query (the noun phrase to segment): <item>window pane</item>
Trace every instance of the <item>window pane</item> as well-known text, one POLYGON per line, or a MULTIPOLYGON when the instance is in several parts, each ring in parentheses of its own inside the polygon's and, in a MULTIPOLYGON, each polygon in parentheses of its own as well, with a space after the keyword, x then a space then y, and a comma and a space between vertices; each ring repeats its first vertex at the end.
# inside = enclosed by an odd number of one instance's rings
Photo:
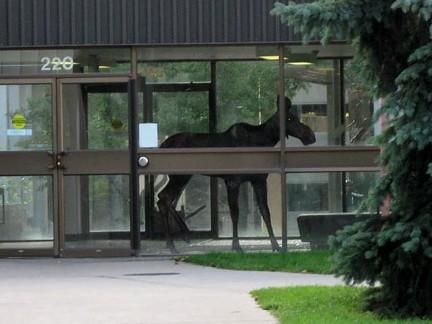
POLYGON ((62 74, 85 73, 129 73, 131 65, 130 62, 130 49, 118 49, 96 48, 94 49, 70 49, 44 50, 4 51, 0 52, 0 74, 62 74))
POLYGON ((0 151, 42 150, 52 150, 52 145, 53 128, 52 125, 52 98, 51 85, 43 84, 30 84, 28 85, 0 85, 0 151))
POLYGON ((66 150, 87 149, 97 150, 120 149, 128 149, 128 95, 124 87, 125 92, 118 92, 123 89, 111 89, 112 85, 108 84, 65 84, 63 87, 63 106, 65 145, 66 150))
MULTIPOLYGON (((165 234, 165 227, 163 221, 163 215, 168 215, 169 226, 177 249, 182 253, 204 251, 231 250, 234 235, 232 218, 228 201, 227 188, 221 177, 213 177, 201 175, 189 175, 185 174, 167 175, 159 175, 151 176, 140 176, 140 196, 142 200, 141 230, 145 239, 142 243, 142 254, 165 253, 166 249, 165 234), (175 211, 175 217, 172 213, 166 214, 167 210, 175 211), (188 228, 186 233, 182 224, 188 228)), ((265 175, 231 175, 221 176, 227 181, 242 182, 239 188, 238 199, 239 216, 238 221, 238 235, 241 247, 245 249, 258 250, 267 250, 271 249, 268 231, 256 199, 257 191, 262 202, 267 201, 273 230, 280 245, 281 221, 280 176, 272 173, 265 181, 265 175), (257 181, 255 190, 245 178, 249 180, 259 177, 261 181, 257 181), (269 194, 265 195, 266 186, 269 194)), ((235 194, 231 192, 229 197, 234 198, 235 194)))
POLYGON ((140 63, 138 66, 138 73, 146 78, 146 82, 151 83, 170 83, 193 82, 203 82, 210 81, 210 62, 168 62, 164 63, 150 62, 148 63, 140 63))
POLYGON ((53 207, 52 184, 52 178, 47 176, 14 176, 12 177, 0 177, 0 248, 53 248, 53 207))
MULTIPOLYGON (((308 59, 303 62, 295 60, 291 62, 289 54, 285 66, 285 91, 291 99, 296 112, 302 121, 313 129, 317 140, 314 146, 339 145, 361 145, 370 144, 370 139, 374 134, 374 128, 372 120, 373 110, 373 100, 361 83, 351 61, 344 61, 344 79, 341 81, 341 60, 308 59), (346 105, 342 106, 342 96, 346 105)), ((293 138, 287 142, 289 146, 300 146, 301 142, 293 138)))
POLYGON ((208 114, 209 116, 208 101, 208 92, 153 92, 153 122, 158 123, 158 137, 161 142, 171 135, 183 132, 191 132, 204 133, 208 132, 209 127, 208 114))
MULTIPOLYGON (((304 62, 304 65, 298 65, 288 61, 285 65, 285 92, 291 99, 294 110, 302 122, 309 126, 315 134, 316 140, 315 146, 337 145, 341 145, 344 131, 341 122, 342 110, 340 106, 340 79, 338 60, 314 60, 316 61, 304 62)), ((291 136, 287 144, 290 146, 302 146, 302 143, 291 136)))
POLYGON ((293 173, 287 174, 287 191, 288 213, 288 236, 299 236, 299 217, 314 217, 320 220, 314 229, 317 235, 326 235, 328 229, 326 223, 332 220, 332 217, 342 217, 346 216, 346 219, 354 219, 356 211, 367 197, 369 189, 373 187, 378 176, 377 172, 333 172, 329 173, 293 173))
POLYGON ((103 175, 99 176, 69 176, 65 177, 65 230, 66 240, 65 244, 67 248, 129 248, 130 244, 129 239, 130 235, 129 176, 121 175, 103 175))
MULTIPOLYGON (((224 131, 236 123, 248 123, 252 125, 261 125, 274 115, 277 109, 277 102, 278 66, 277 61, 248 61, 238 62, 229 61, 217 63, 217 105, 218 127, 218 131, 224 131)), ((278 116, 275 116, 278 122, 278 116)))
POLYGON ((360 80, 355 66, 352 61, 344 61, 344 76, 345 98, 345 123, 346 127, 345 144, 348 145, 359 145, 370 144, 371 137, 374 136, 375 131, 372 119, 373 115, 373 101, 365 86, 360 80))

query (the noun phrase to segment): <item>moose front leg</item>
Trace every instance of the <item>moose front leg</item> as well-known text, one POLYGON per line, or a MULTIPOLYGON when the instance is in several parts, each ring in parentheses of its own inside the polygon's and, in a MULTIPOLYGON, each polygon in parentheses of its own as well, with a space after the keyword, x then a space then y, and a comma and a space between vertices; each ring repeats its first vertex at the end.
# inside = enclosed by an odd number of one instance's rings
POLYGON ((171 228, 170 221, 172 221, 178 225, 180 229, 185 236, 189 232, 187 226, 177 213, 175 209, 175 206, 184 188, 192 176, 170 176, 169 180, 167 184, 158 195, 159 199, 157 203, 165 232, 166 241, 167 246, 172 254, 179 254, 174 244, 173 236, 171 232, 171 228))
POLYGON ((172 254, 178 254, 178 252, 176 248, 175 247, 172 235, 170 229, 169 218, 168 216, 169 212, 169 208, 168 204, 169 204, 166 199, 159 197, 159 201, 157 203, 159 210, 165 234, 166 244, 167 248, 171 251, 172 254))
POLYGON ((272 226, 270 212, 268 207, 267 198, 267 176, 261 176, 254 181, 252 181, 252 185, 254 190, 256 201, 268 231, 271 243, 272 249, 274 251, 279 251, 280 247, 275 237, 272 226))
POLYGON ((238 200, 239 196, 239 184, 233 181, 226 180, 225 183, 227 191, 227 195, 228 203, 230 211, 230 215, 232 220, 233 231, 232 250, 239 252, 243 252, 240 245, 238 235, 239 208, 238 200))

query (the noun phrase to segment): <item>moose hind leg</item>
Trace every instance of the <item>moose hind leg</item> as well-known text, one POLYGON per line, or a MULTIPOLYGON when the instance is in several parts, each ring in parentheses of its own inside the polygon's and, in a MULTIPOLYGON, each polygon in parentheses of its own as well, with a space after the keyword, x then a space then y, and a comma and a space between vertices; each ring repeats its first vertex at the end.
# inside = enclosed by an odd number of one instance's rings
POLYGON ((158 205, 164 229, 167 243, 167 249, 168 247, 173 254, 179 254, 175 247, 171 230, 170 224, 170 220, 177 222, 183 232, 187 232, 188 230, 186 225, 182 219, 181 220, 175 209, 175 206, 184 188, 189 180, 190 180, 191 176, 179 176, 170 176, 167 184, 158 195, 159 201, 158 199, 157 205, 158 205))
POLYGON ((226 179, 225 183, 227 191, 227 195, 228 203, 230 211, 230 215, 232 220, 233 231, 232 250, 239 252, 242 252, 239 241, 238 234, 239 209, 239 201, 238 203, 239 195, 239 188, 240 184, 236 182, 227 180, 226 179))
POLYGON ((272 226, 271 222, 271 218, 267 200, 267 186, 266 177, 263 177, 258 180, 252 182, 252 184, 254 191, 257 204, 261 213, 267 229, 268 231, 273 252, 274 251, 279 251, 280 249, 279 245, 275 237, 272 226))

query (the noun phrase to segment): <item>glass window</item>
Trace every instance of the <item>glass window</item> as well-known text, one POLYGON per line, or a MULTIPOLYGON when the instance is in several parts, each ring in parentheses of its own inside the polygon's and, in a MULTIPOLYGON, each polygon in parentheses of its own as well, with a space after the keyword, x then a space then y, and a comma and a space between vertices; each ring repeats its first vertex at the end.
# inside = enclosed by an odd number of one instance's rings
MULTIPOLYGON (((236 123, 248 123, 252 125, 262 125, 273 117, 277 123, 279 120, 278 115, 274 116, 277 111, 278 68, 278 61, 225 61, 216 63, 217 105, 218 130, 223 132, 236 123)), ((280 134, 275 134, 278 139, 280 134)), ((279 129, 278 125, 275 126, 279 129)))
POLYGON ((138 72, 145 77, 144 106, 150 116, 147 121, 157 123, 159 135, 158 144, 165 148, 200 147, 272 147, 277 145, 279 138, 279 115, 277 110, 278 62, 261 59, 259 48, 251 46, 242 48, 221 47, 199 48, 168 48, 165 52, 158 49, 141 49, 138 54, 138 72), (188 135, 177 135, 178 140, 172 139, 168 142, 164 142, 169 136, 188 131, 188 135), (209 61, 215 59, 224 59, 220 61, 209 61))
POLYGON ((162 141, 168 138, 170 135, 182 132, 187 132, 208 133, 209 129, 209 119, 208 98, 209 96, 207 91, 185 92, 180 91, 178 92, 153 92, 152 100, 153 102, 153 122, 158 123, 158 138, 162 141))
POLYGON ((53 125, 52 116, 52 92, 50 84, 28 84, 24 85, 0 85, 0 151, 44 150, 52 150, 53 125))
POLYGON ((90 176, 66 176, 65 179, 65 214, 65 244, 67 248, 129 248, 130 227, 129 180, 129 176, 123 175, 92 175, 90 176))
MULTIPOLYGON (((314 146, 341 145, 361 145, 370 144, 370 139, 374 134, 374 126, 372 121, 373 109, 373 101, 370 95, 361 83, 351 61, 317 59, 312 55, 296 55, 291 58, 289 53, 286 58, 285 71, 285 78, 286 92, 291 99, 298 115, 303 122, 313 129, 317 140, 314 146), (343 81, 341 79, 343 69, 343 81)), ((289 146, 301 146, 299 140, 293 139, 287 142, 289 146)))
POLYGON ((14 176, 12 177, 0 177, 0 249, 11 248, 15 249, 20 248, 53 248, 53 203, 52 178, 48 176, 14 176))
MULTIPOLYGON (((316 141, 313 145, 317 146, 336 145, 341 145, 344 133, 344 129, 341 123, 341 119, 342 111, 340 105, 340 81, 339 60, 321 60, 305 58, 298 58, 299 61, 292 61, 288 58, 285 67, 285 92, 292 101, 293 107, 300 120, 310 127, 315 134, 316 141)), ((302 146, 301 142, 294 138, 291 138, 286 145, 291 146, 302 146)))
POLYGON ((63 87, 64 140, 65 149, 69 150, 84 149, 98 150, 119 149, 127 149, 129 140, 128 135, 128 98, 126 84, 65 84, 63 87))
POLYGON ((210 62, 174 62, 176 63, 168 62, 163 63, 151 62, 147 62, 138 64, 138 73, 146 78, 146 82, 151 83, 173 83, 196 82, 203 82, 210 81, 210 62))
POLYGON ((377 131, 373 124, 374 103, 371 96, 365 86, 361 81, 357 73, 358 69, 351 60, 344 61, 344 78, 345 100, 345 112, 344 116, 345 120, 345 145, 360 145, 369 144, 372 136, 376 135, 377 131))
POLYGON ((288 219, 288 236, 299 236, 297 220, 298 216, 317 215, 351 215, 355 214, 361 203, 367 198, 368 192, 374 185, 378 176, 378 172, 333 172, 329 173, 293 173, 287 174, 287 197, 288 219))
POLYGON ((130 49, 122 48, 113 49, 105 48, 97 48, 93 49, 64 49, 42 50, 26 50, 0 51, 0 74, 62 74, 85 73, 129 73, 131 68, 130 59, 130 49))
POLYGON ((280 245, 281 221, 280 176, 276 174, 264 175, 226 175, 222 178, 199 175, 178 174, 174 175, 159 174, 154 176, 140 176, 140 196, 142 200, 141 229, 147 239, 142 245, 143 253, 159 253, 166 247, 165 238, 165 228, 162 216, 167 212, 170 229, 177 248, 181 253, 200 251, 231 250, 233 239, 235 235, 233 218, 231 209, 235 205, 238 209, 238 221, 237 232, 241 247, 245 249, 259 249, 266 250, 271 249, 268 231, 261 210, 267 211, 263 204, 260 208, 256 198, 258 195, 261 203, 267 203, 274 234, 280 245), (230 185, 231 191, 229 195, 224 180, 243 183, 238 187, 230 185), (238 188, 238 203, 232 203, 237 200, 235 192, 238 188), (255 187, 251 185, 250 180, 255 180, 255 187), (228 199, 228 195, 232 198, 231 207, 228 199), (183 223, 189 232, 185 233, 183 223), (171 212, 175 210, 175 217, 171 212))

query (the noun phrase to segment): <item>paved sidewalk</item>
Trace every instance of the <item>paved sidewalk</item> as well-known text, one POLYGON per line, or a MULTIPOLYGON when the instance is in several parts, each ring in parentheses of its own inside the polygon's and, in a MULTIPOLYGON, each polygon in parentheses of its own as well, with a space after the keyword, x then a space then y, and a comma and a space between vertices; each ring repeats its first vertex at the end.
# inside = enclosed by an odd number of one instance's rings
POLYGON ((124 258, 122 259, 0 259, 0 305, 1 323, 14 324, 30 323, 35 324, 65 323, 82 324, 166 324, 177 323, 204 324, 245 323, 258 324, 276 323, 275 319, 267 312, 259 308, 248 292, 254 289, 272 286, 305 285, 328 285, 343 284, 340 280, 328 275, 294 274, 290 273, 230 271, 179 263, 166 259, 124 258))

